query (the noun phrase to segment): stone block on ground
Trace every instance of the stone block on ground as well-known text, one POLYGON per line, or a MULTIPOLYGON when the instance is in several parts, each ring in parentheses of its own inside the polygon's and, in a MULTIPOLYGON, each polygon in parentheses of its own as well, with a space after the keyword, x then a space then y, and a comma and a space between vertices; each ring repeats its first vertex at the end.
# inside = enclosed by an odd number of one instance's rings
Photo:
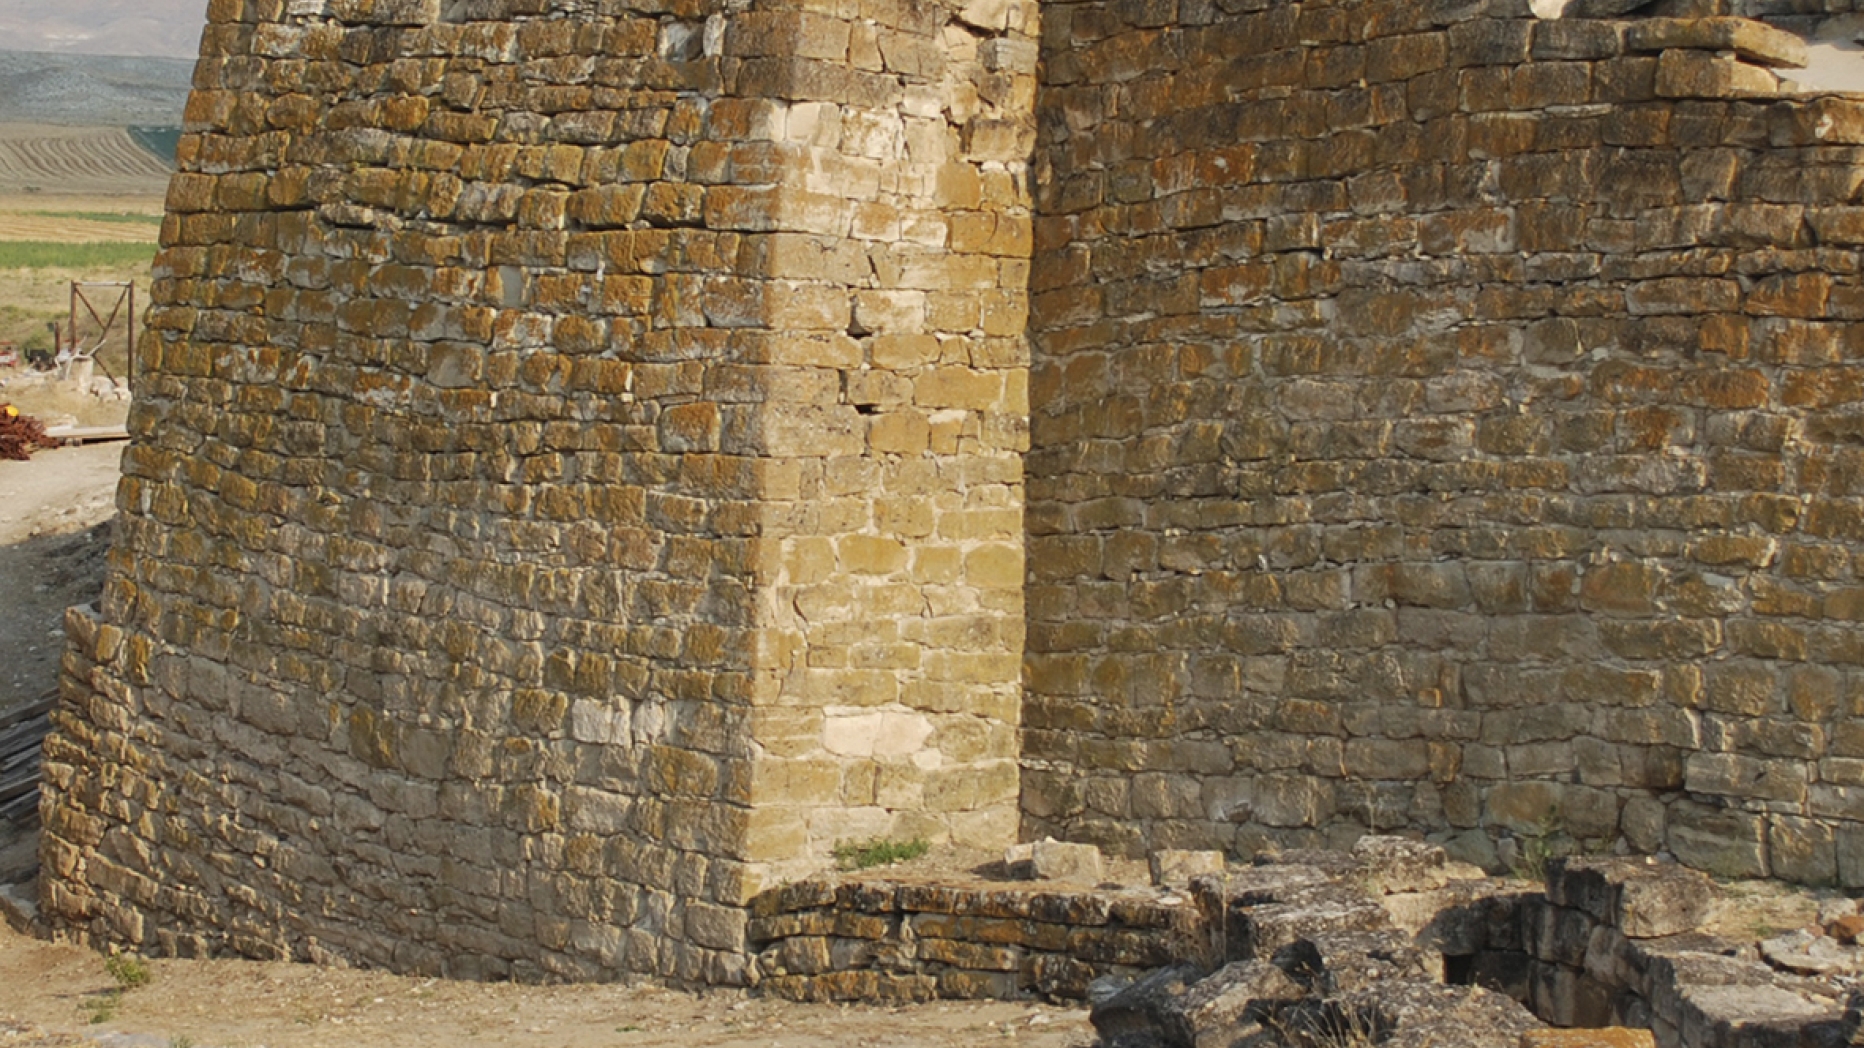
POLYGON ((1165 849, 1151 853, 1149 860, 1151 881, 1155 886, 1179 888, 1188 887, 1195 877, 1210 875, 1222 875, 1225 870, 1225 855, 1219 851, 1208 851, 1165 849))
POLYGON ((1095 1004, 1088 1016, 1105 1048, 1150 1048, 1167 1042, 1167 1028, 1178 1029, 1172 1016, 1179 1014, 1178 1001, 1204 974, 1203 970, 1189 963, 1158 968, 1095 1004))
POLYGON ((1388 836, 1365 836, 1354 844, 1350 854, 1361 863, 1360 881, 1367 891, 1376 894, 1425 891, 1443 887, 1451 879, 1452 867, 1443 848, 1407 838, 1388 836))
POLYGON ((1223 1044, 1225 1035, 1260 1021, 1278 1004, 1297 1000, 1305 996, 1306 988, 1288 976, 1282 969, 1263 960, 1231 963, 1190 987, 1185 993, 1166 1001, 1160 1043, 1169 1048, 1188 1048, 1214 1040, 1223 1044))
POLYGON ((1843 944, 1856 944, 1860 936, 1864 936, 1864 915, 1854 913, 1836 916, 1825 926, 1826 934, 1843 944))
POLYGON ((1632 939, 1657 938, 1696 931, 1711 914, 1716 896, 1714 884, 1705 874, 1671 863, 1661 863, 1647 859, 1609 859, 1565 858, 1549 865, 1547 883, 1549 900, 1561 906, 1582 910, 1632 939))
POLYGON ((1507 997, 1477 987, 1453 986, 1417 981, 1393 981, 1341 997, 1329 999, 1309 999, 1283 1010, 1276 1020, 1294 1048, 1335 1048, 1342 1044, 1373 1044, 1406 1048, 1518 1048, 1522 1034, 1545 1026, 1519 1003, 1507 997))
POLYGON ((1319 886, 1289 893, 1284 901, 1255 906, 1231 904, 1225 921, 1226 960, 1246 960, 1272 957, 1275 952, 1300 940, 1331 932, 1377 931, 1389 927, 1389 916, 1376 902, 1359 891, 1339 886, 1319 886))
POLYGON ((1010 876, 1022 879, 1066 881, 1091 884, 1100 881, 1102 874, 1101 852, 1093 845, 1058 841, 1050 839, 1014 846, 1005 853, 1004 863, 1010 876))
POLYGON ((1484 880, 1454 882, 1434 891, 1390 894, 1378 900, 1390 916, 1394 927, 1415 936, 1420 945, 1426 945, 1448 956, 1468 956, 1483 950, 1515 950, 1521 947, 1520 914, 1527 899, 1541 895, 1518 882, 1484 880))
POLYGON ((1852 975, 1864 971, 1864 948, 1845 944, 1829 936, 1797 930, 1759 942, 1761 958, 1777 969, 1801 975, 1852 975))
POLYGON ((19 885, 0 885, 0 917, 19 934, 37 936, 43 933, 37 901, 37 881, 19 885))
POLYGON ((1845 1042, 1818 1037, 1819 1028, 1835 1036, 1843 1021, 1842 1009, 1833 1002, 1816 999, 1775 984, 1752 986, 1689 986, 1682 989, 1680 1022, 1676 1023, 1684 1045, 1725 1045, 1729 1048, 1771 1048, 1775 1045, 1837 1045, 1845 1042))
POLYGON ((1397 980, 1441 981, 1443 976, 1442 955, 1413 945, 1409 936, 1397 931, 1346 931, 1322 933, 1296 941, 1276 951, 1271 959, 1274 964, 1315 993, 1332 996, 1363 990, 1383 982, 1397 980))

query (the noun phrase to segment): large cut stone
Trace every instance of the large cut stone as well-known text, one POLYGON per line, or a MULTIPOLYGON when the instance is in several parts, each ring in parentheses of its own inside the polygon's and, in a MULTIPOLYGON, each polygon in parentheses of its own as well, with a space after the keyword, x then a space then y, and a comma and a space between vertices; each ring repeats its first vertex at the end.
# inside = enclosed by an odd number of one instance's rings
POLYGON ((1250 907, 1232 906, 1226 926, 1226 960, 1243 960, 1272 957, 1276 951, 1299 940, 1330 932, 1373 931, 1389 926, 1389 918, 1383 908, 1361 892, 1341 886, 1319 886, 1288 894, 1286 901, 1250 907))
POLYGON ((1565 858, 1550 864, 1547 881, 1549 900, 1561 906, 1581 910, 1619 930, 1627 938, 1656 938, 1694 931, 1708 918, 1716 898, 1715 884, 1702 873, 1673 864, 1647 859, 1607 859, 1565 858))
POLYGON ((1279 1003, 1301 999, 1307 989, 1274 964, 1261 960, 1231 963, 1165 1003, 1160 1042, 1168 1048, 1188 1048, 1211 1041, 1224 1044, 1223 1035, 1260 1021, 1279 1003))
POLYGON ((1413 981, 1386 982, 1343 997, 1327 999, 1311 998, 1286 1009, 1278 1016, 1278 1025, 1294 1048, 1336 1048, 1341 1044, 1394 1046, 1410 1048, 1517 1048, 1522 1034, 1545 1026, 1515 1000, 1480 988, 1413 981))
POLYGON ((1370 892, 1377 894, 1423 891, 1442 887, 1451 880, 1452 870, 1444 849, 1438 846, 1399 837, 1367 836, 1356 842, 1351 851, 1352 856, 1363 865, 1359 882, 1370 892))
POLYGON ((1443 974, 1442 955, 1413 945, 1408 935, 1393 931, 1343 931, 1318 933, 1277 950, 1271 961, 1314 992, 1330 997, 1365 989, 1382 982, 1397 980, 1441 981, 1443 974))
POLYGON ((1105 1048, 1149 1048, 1167 1042, 1168 1030, 1181 1029, 1182 1013, 1177 1001, 1205 974, 1203 970, 1191 964, 1177 964, 1155 970, 1094 1005, 1089 1017, 1105 1048))

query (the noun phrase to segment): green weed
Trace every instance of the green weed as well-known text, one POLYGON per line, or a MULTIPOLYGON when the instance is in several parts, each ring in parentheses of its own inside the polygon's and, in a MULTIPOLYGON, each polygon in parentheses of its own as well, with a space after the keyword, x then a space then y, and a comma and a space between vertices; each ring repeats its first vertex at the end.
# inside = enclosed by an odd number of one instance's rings
POLYGON ((152 980, 152 974, 146 962, 134 954, 118 954, 106 958, 105 969, 115 981, 119 989, 125 991, 138 988, 146 985, 152 980))
POLYGON ((111 990, 79 999, 78 1008, 89 1024, 101 1024, 109 1022, 115 1018, 121 1002, 122 990, 111 990))
POLYGON ((1518 878, 1539 883, 1545 883, 1549 863, 1556 858, 1566 854, 1571 850, 1556 847, 1555 839, 1562 833, 1563 820, 1559 812, 1554 811, 1543 817, 1533 830, 1517 837, 1518 851, 1511 872, 1518 878))
POLYGON ((860 844, 849 842, 838 843, 832 852, 841 868, 845 870, 861 870, 916 859, 928 853, 932 845, 924 839, 904 841, 876 838, 860 844))

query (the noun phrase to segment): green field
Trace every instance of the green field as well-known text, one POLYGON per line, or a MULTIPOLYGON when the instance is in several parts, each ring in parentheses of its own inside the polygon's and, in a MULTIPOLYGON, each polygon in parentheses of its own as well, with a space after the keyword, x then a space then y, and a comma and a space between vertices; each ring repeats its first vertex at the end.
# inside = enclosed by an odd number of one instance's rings
POLYGON ((32 217, 56 218, 109 223, 138 225, 161 226, 164 216, 148 214, 121 212, 77 211, 33 211, 28 213, 32 217))
POLYGON ((175 160, 183 128, 172 126, 131 126, 126 129, 130 137, 139 145, 165 162, 172 165, 175 160))
POLYGON ((157 250, 156 244, 147 243, 93 243, 71 244, 36 241, 0 241, 0 270, 20 270, 58 268, 85 269, 139 264, 145 266, 152 262, 157 250))

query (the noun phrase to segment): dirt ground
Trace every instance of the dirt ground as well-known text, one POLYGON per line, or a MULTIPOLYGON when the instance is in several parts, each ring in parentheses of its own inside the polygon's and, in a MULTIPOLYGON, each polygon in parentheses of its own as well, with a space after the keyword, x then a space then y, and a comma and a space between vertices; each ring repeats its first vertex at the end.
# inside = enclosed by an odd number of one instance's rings
POLYGON ((72 946, 38 942, 0 927, 0 1046, 38 1048, 79 1043, 78 1036, 124 1046, 215 1048, 478 1048, 631 1048, 674 1044, 688 1048, 880 1048, 915 1045, 1016 1046, 1020 1048, 1067 1048, 1093 1043, 1084 1012, 1030 1003, 943 1003, 899 1008, 802 1005, 725 991, 694 994, 649 985, 561 986, 483 985, 285 964, 229 961, 151 961, 149 984, 123 993, 112 1010, 105 995, 116 985, 98 954, 72 946))
POLYGON ((64 608, 96 600, 100 590, 108 533, 105 521, 114 515, 114 491, 124 444, 116 443, 40 452, 29 462, 0 462, 0 709, 9 709, 36 699, 55 687, 64 608))

